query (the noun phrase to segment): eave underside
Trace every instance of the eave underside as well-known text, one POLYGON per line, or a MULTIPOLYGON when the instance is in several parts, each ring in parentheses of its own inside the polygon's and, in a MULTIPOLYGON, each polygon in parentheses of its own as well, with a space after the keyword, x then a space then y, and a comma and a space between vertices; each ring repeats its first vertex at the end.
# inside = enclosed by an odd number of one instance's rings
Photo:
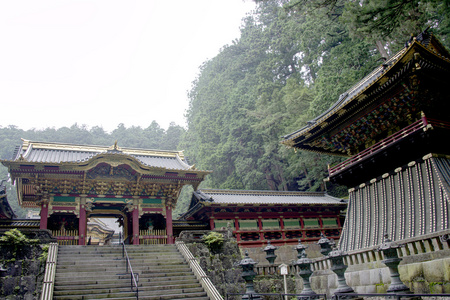
POLYGON ((329 178, 330 182, 346 186, 350 188, 369 181, 374 178, 379 177, 386 173, 393 172, 393 166, 398 166, 405 165, 410 162, 431 153, 450 154, 450 150, 444 142, 450 135, 450 123, 442 123, 442 128, 437 125, 425 124, 419 122, 417 128, 408 133, 403 130, 397 133, 397 138, 391 137, 370 148, 329 169, 329 178))
POLYGON ((355 154, 381 139, 385 138, 390 130, 396 131, 420 118, 420 113, 424 112, 429 117, 448 120, 448 111, 450 101, 447 84, 450 79, 450 63, 425 49, 419 47, 420 55, 410 54, 408 62, 396 64, 379 79, 351 101, 343 101, 342 105, 335 108, 318 120, 316 120, 308 127, 285 137, 282 143, 291 147, 314 152, 342 156, 355 154))

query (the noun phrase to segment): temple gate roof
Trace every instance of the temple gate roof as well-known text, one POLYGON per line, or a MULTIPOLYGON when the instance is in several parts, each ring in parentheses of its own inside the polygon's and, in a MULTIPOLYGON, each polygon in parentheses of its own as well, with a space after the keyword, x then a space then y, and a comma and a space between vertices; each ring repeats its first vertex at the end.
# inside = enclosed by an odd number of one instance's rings
POLYGON ((150 150, 134 148, 117 147, 117 143, 112 147, 102 146, 67 144, 43 142, 36 142, 23 140, 23 144, 16 149, 12 161, 23 161, 37 163, 55 163, 59 164, 70 163, 79 163, 86 162, 97 156, 104 154, 118 154, 127 155, 133 157, 143 165, 149 167, 170 169, 173 170, 189 170, 194 168, 186 163, 183 151, 150 150))

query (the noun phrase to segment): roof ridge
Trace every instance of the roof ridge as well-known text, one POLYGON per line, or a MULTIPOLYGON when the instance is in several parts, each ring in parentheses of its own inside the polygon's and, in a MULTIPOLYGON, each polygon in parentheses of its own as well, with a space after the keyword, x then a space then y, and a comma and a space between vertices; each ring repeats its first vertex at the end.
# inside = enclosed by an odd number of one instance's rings
POLYGON ((283 195, 281 194, 290 195, 312 195, 316 196, 323 195, 327 195, 327 193, 325 192, 302 191, 284 191, 262 190, 245 190, 225 189, 199 189, 200 192, 206 194, 210 193, 213 194, 221 194, 219 193, 228 194, 276 194, 283 195))
MULTIPOLYGON (((66 143, 53 142, 33 141, 22 139, 24 148, 28 150, 28 147, 32 146, 36 149, 48 149, 59 150, 63 149, 75 151, 81 151, 88 152, 86 151, 101 152, 111 150, 111 146, 97 145, 82 144, 66 143)), ((167 154, 178 155, 181 157, 185 157, 183 151, 173 150, 147 149, 142 148, 126 147, 118 147, 119 151, 132 154, 138 154, 147 155, 151 153, 159 154, 163 156, 167 156, 167 154)))

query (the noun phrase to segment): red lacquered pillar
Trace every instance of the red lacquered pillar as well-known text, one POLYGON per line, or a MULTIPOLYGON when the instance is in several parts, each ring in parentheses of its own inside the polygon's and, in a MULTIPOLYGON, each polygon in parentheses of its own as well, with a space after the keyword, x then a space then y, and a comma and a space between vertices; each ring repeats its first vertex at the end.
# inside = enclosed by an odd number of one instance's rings
POLYGON ((42 201, 40 215, 40 229, 47 229, 48 217, 48 201, 42 201))
POLYGON ((133 245, 139 245, 139 209, 136 207, 135 207, 132 213, 132 219, 133 225, 132 223, 133 235, 133 245))
POLYGON ((170 244, 174 244, 173 231, 172 211, 172 210, 171 206, 166 206, 166 220, 167 238, 168 236, 167 243, 170 244))
POLYGON ((86 208, 84 204, 80 204, 79 221, 79 245, 85 245, 86 237, 85 238, 86 232, 86 223, 87 225, 86 218, 86 208))

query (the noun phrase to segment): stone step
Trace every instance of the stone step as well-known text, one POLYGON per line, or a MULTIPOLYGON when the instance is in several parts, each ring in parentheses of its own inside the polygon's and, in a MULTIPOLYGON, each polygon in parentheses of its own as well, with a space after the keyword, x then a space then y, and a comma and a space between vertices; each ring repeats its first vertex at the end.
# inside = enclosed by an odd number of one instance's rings
MULTIPOLYGON (((55 279, 54 299, 135 299, 135 293, 130 291, 130 274, 125 274, 126 262, 122 255, 122 246, 60 246, 59 248, 55 279)), ((174 245, 153 245, 137 246, 127 245, 126 249, 134 272, 139 274, 139 299, 192 299, 204 300, 208 299, 207 295, 192 272, 189 266, 174 245)))
MULTIPOLYGON (((125 269, 127 265, 125 261, 113 261, 113 262, 86 264, 63 264, 61 265, 57 264, 57 268, 58 272, 69 272, 72 270, 81 271, 85 270, 94 271, 98 268, 98 271, 102 271, 120 268, 125 269)), ((183 259, 178 261, 169 261, 165 263, 158 262, 150 263, 143 261, 130 261, 131 265, 133 269, 143 269, 148 270, 155 269, 153 270, 168 269, 178 269, 186 264, 183 259)))
MULTIPOLYGON (((193 300, 209 300, 210 298, 208 297, 206 293, 194 293, 186 294, 178 295, 171 294, 173 295, 153 296, 143 296, 139 295, 139 299, 154 300, 182 300, 186 299, 193 300)), ((132 297, 126 297, 114 298, 112 299, 119 300, 132 300, 130 299, 136 300, 136 296, 132 297)), ((99 298, 101 299, 96 299, 99 300, 111 300, 111 298, 99 298)))
MULTIPOLYGON (((58 280, 62 280, 65 278, 71 278, 75 279, 86 278, 96 278, 100 279, 103 278, 107 278, 119 276, 120 277, 129 276, 124 268, 113 271, 108 271, 99 273, 91 272, 70 272, 60 273, 57 269, 55 276, 58 280)), ((171 269, 147 270, 132 270, 136 273, 139 273, 141 277, 147 278, 148 277, 162 277, 185 276, 189 276, 194 275, 188 266, 180 266, 180 269, 171 269)))
MULTIPOLYGON (((81 285, 87 289, 94 288, 100 286, 109 288, 116 287, 126 287, 130 286, 130 279, 128 275, 128 278, 124 278, 112 280, 85 280, 81 281, 75 280, 70 281, 62 282, 55 284, 55 290, 67 290, 74 289, 73 285, 74 286, 81 285)), ((139 286, 157 285, 177 285, 194 284, 198 284, 198 281, 194 278, 187 278, 183 276, 178 276, 180 277, 175 279, 171 278, 139 278, 139 286)))
MULTIPOLYGON (((90 258, 86 260, 81 261, 77 261, 74 259, 70 261, 59 258, 57 263, 57 267, 61 266, 62 267, 69 267, 91 265, 114 264, 124 263, 127 261, 121 257, 120 258, 100 259, 102 258, 96 259, 90 258)), ((141 264, 155 265, 170 264, 177 264, 184 263, 184 258, 180 256, 176 256, 178 257, 162 258, 157 259, 151 258, 141 258, 131 257, 130 261, 133 266, 133 262, 138 265, 141 264)))
MULTIPOLYGON (((59 252, 64 253, 80 253, 78 252, 89 253, 94 252, 103 253, 122 252, 123 250, 122 246, 83 246, 76 245, 72 246, 61 246, 58 248, 59 252)), ((167 252, 175 252, 177 251, 176 247, 172 247, 172 245, 138 245, 140 246, 134 245, 127 245, 125 248, 127 252, 131 253, 132 252, 140 251, 153 252, 158 252, 162 253, 167 252)))
MULTIPOLYGON (((84 277, 64 278, 56 280, 55 286, 85 285, 102 284, 118 284, 130 282, 130 275, 122 275, 124 276, 108 277, 104 277, 100 278, 96 277, 84 277)), ((176 283, 187 283, 198 282, 196 278, 191 274, 183 274, 185 275, 169 276, 164 277, 155 275, 151 276, 141 275, 139 277, 139 282, 147 284, 159 284, 162 282, 167 284, 176 283)))
MULTIPOLYGON (((188 299, 191 297, 204 297, 208 295, 201 288, 187 288, 166 290, 150 291, 141 290, 139 287, 139 299, 188 299)), ((61 295, 54 293, 53 299, 77 300, 78 299, 100 299, 104 298, 109 299, 114 299, 126 297, 131 297, 135 298, 136 293, 128 291, 116 292, 111 290, 111 291, 105 293, 101 293, 89 294, 88 291, 76 291, 79 293, 73 293, 61 295)))
MULTIPOLYGON (((97 268, 95 269, 85 268, 69 270, 62 271, 57 269, 56 274, 56 278, 70 278, 92 276, 96 277, 105 276, 113 276, 121 274, 127 273, 125 266, 118 268, 97 268)), ((142 275, 157 276, 167 276, 177 274, 193 274, 189 266, 183 265, 179 265, 175 267, 173 266, 166 268, 163 266, 158 267, 160 268, 155 268, 143 266, 136 266, 133 268, 133 272, 138 273, 142 276, 142 275)))
MULTIPOLYGON (((106 255, 121 254, 123 253, 122 249, 111 250, 107 251, 87 251, 83 250, 78 250, 64 251, 60 251, 59 250, 58 255, 62 255, 64 256, 76 254, 87 254, 106 255)), ((175 249, 163 249, 160 251, 152 251, 148 249, 136 249, 132 251, 131 251, 127 249, 127 253, 130 254, 144 253, 160 255, 164 256, 176 253, 180 253, 175 249)))
MULTIPOLYGON (((117 293, 126 292, 130 291, 130 282, 128 282, 128 285, 115 286, 111 287, 106 287, 102 285, 94 285, 89 288, 83 285, 74 287, 70 285, 71 289, 63 289, 55 287, 54 291, 54 295, 58 295, 62 294, 67 295, 76 295, 81 293, 90 294, 94 294, 117 293)), ((163 293, 168 290, 174 290, 197 289, 201 289, 201 286, 198 282, 193 284, 187 284, 165 285, 153 285, 155 284, 147 285, 138 285, 140 293, 144 293, 161 292, 163 293)))

